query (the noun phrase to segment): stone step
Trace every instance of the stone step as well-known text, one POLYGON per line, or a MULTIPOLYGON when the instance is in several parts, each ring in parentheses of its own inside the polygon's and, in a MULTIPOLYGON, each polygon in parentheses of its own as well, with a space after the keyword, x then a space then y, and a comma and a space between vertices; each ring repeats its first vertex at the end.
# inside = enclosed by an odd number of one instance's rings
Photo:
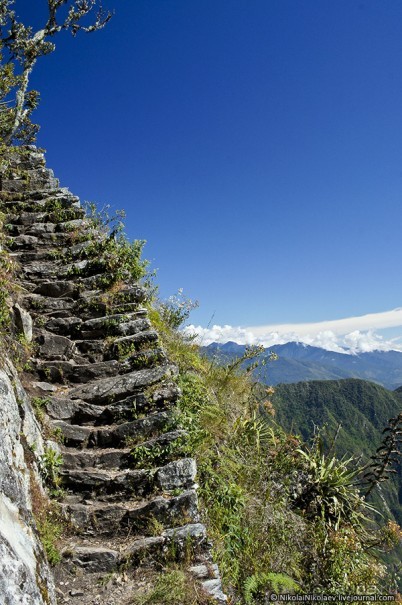
POLYGON ((181 429, 176 429, 162 434, 136 445, 131 447, 130 456, 130 466, 133 468, 151 468, 164 463, 171 461, 180 456, 180 452, 188 435, 186 431, 181 429))
MULTIPOLYGON (((53 209, 48 205, 44 204, 42 208, 36 204, 36 208, 26 211, 23 209, 19 212, 11 214, 7 214, 5 218, 5 223, 20 226, 28 226, 37 223, 45 223, 47 222, 56 224, 63 223, 73 220, 85 218, 85 211, 83 208, 71 205, 68 207, 63 207, 57 208, 57 201, 54 205, 53 209)), ((15 210, 19 210, 18 206, 15 210)))
POLYGON ((66 446, 82 447, 118 448, 127 446, 137 444, 167 429, 172 423, 172 415, 165 411, 154 413, 144 418, 116 425, 96 426, 80 425, 76 425, 70 424, 62 420, 51 421, 50 423, 53 428, 59 428, 62 432, 64 437, 63 441, 66 446))
MULTIPOLYGON (((103 407, 87 403, 86 405, 98 410, 102 410, 95 422, 96 425, 103 424, 119 423, 127 420, 131 420, 139 415, 147 414, 160 410, 164 410, 171 407, 178 399, 180 391, 175 383, 167 382, 158 386, 151 394, 145 394, 142 390, 137 394, 103 407)), ((81 413, 78 410, 77 416, 81 413)))
POLYGON ((80 297, 82 304, 86 303, 89 306, 95 306, 100 303, 104 304, 109 298, 110 304, 112 303, 118 305, 129 303, 141 303, 147 298, 147 292, 143 286, 137 285, 122 287, 119 291, 111 293, 108 297, 108 293, 102 293, 92 294, 83 292, 80 297))
MULTIPOLYGON (((154 473, 144 470, 132 470, 116 471, 96 468, 88 470, 74 469, 63 470, 61 474, 63 488, 72 491, 77 494, 78 500, 87 499, 94 499, 102 501, 125 500, 128 498, 143 498, 155 490, 155 482, 154 473)), ((65 497, 64 501, 68 501, 65 497)))
POLYGON ((18 213, 12 214, 6 214, 4 221, 5 225, 10 225, 27 226, 36 223, 41 222, 45 222, 41 219, 46 219, 48 215, 45 211, 41 210, 43 211, 27 212, 22 211, 18 213))
POLYGON ((8 234, 14 237, 25 235, 29 235, 34 236, 39 238, 46 237, 46 234, 55 234, 58 226, 56 223, 42 222, 35 222, 31 224, 25 224, 7 223, 6 230, 8 234))
POLYGON ((167 362, 167 357, 165 351, 160 347, 153 347, 155 348, 144 349, 138 352, 130 354, 129 356, 120 361, 120 373, 129 372, 137 368, 145 369, 146 368, 151 368, 158 364, 162 364, 167 362))
POLYGON ((63 468, 70 469, 87 469, 96 467, 102 469, 119 469, 130 468, 131 460, 131 448, 117 449, 113 448, 101 450, 99 449, 88 449, 80 450, 61 446, 61 452, 64 463, 63 468))
POLYGON ((38 352, 40 359, 32 359, 33 364, 41 380, 46 380, 52 383, 66 384, 67 382, 85 384, 99 378, 112 377, 129 373, 138 368, 142 369, 155 367, 157 364, 166 363, 166 353, 160 348, 144 349, 136 353, 134 352, 125 358, 120 360, 111 358, 109 354, 106 360, 98 361, 91 359, 90 362, 78 352, 73 341, 65 337, 57 335, 47 336, 42 335, 34 339, 39 345, 38 352))
MULTIPOLYGON (((61 446, 61 450, 65 469, 96 468, 112 469, 143 468, 147 467, 152 468, 170 462, 169 457, 176 456, 175 448, 177 443, 185 439, 187 435, 185 431, 181 430, 174 430, 163 434, 147 441, 142 442, 141 446, 119 448, 90 448, 78 449, 74 447, 61 446)), ((82 426, 82 434, 84 438, 88 435, 88 427, 82 426)), ((79 438, 77 427, 77 441, 79 438)))
POLYGON ((44 282, 40 284, 35 286, 33 290, 33 294, 39 294, 46 297, 55 298, 59 298, 63 297, 70 298, 77 298, 79 293, 78 287, 73 283, 68 281, 58 280, 51 280, 53 281, 44 282))
POLYGON ((66 263, 61 260, 34 260, 29 262, 25 262, 21 267, 22 272, 26 279, 30 279, 33 283, 40 283, 48 280, 52 278, 61 278, 65 280, 76 280, 78 275, 97 275, 102 269, 102 262, 98 260, 94 261, 82 260, 72 263, 66 263))
POLYGON ((180 489, 195 489, 197 486, 195 482, 196 464, 192 458, 184 458, 151 470, 145 469, 135 470, 129 469, 125 470, 91 469, 64 469, 61 474, 63 487, 73 492, 78 503, 80 499, 94 499, 102 501, 125 500, 129 498, 143 498, 152 492, 161 491, 165 492, 180 489))
MULTIPOLYGON (((36 355, 40 358, 40 362, 37 360, 37 365, 44 368, 44 372, 46 375, 46 361, 44 364, 43 360, 51 360, 54 361, 71 359, 76 353, 75 343, 66 337, 54 334, 40 328, 35 328, 34 333, 34 341, 36 345, 36 355)), ((39 318, 43 318, 43 315, 39 315, 39 318)))
POLYGON ((49 260, 45 261, 39 261, 25 262, 21 268, 22 274, 26 277, 24 278, 35 282, 40 278, 42 282, 47 279, 61 278, 65 278, 68 276, 69 266, 59 261, 49 260))
POLYGON ((137 418, 139 414, 147 414, 168 408, 178 399, 180 392, 177 386, 173 383, 167 383, 159 386, 159 388, 155 389, 151 396, 146 396, 143 392, 107 406, 94 404, 85 402, 79 399, 69 399, 67 395, 60 397, 48 397, 46 400, 46 410, 51 419, 58 420, 65 420, 72 424, 96 426, 104 425, 119 424, 125 421, 131 421, 137 418))
POLYGON ((7 236, 5 242, 8 249, 12 251, 15 250, 37 250, 43 248, 48 249, 49 247, 58 248, 65 248, 71 242, 71 238, 69 234, 61 233, 42 233, 40 236, 28 234, 14 236, 7 236))
POLYGON ((1 189, 5 192, 12 192, 21 193, 34 190, 51 190, 58 189, 59 185, 58 179, 54 178, 53 171, 44 167, 38 167, 33 170, 27 169, 22 172, 18 166, 15 171, 10 174, 8 178, 2 177, 1 180, 1 189))
POLYGON ((23 265, 39 261, 45 261, 54 260, 61 250, 52 247, 48 247, 50 248, 45 248, 39 251, 25 251, 25 250, 14 252, 10 252, 9 254, 12 259, 18 262, 23 265))
POLYGON ((116 360, 111 360, 102 362, 86 364, 78 364, 73 361, 51 360, 53 361, 43 361, 36 359, 33 360, 34 366, 40 378, 51 383, 68 384, 66 383, 85 384, 100 378, 111 377, 117 377, 122 368, 120 363, 116 360))
MULTIPOLYGON (((38 191, 19 194, 14 194, 12 199, 5 199, 1 203, 5 213, 12 213, 21 212, 26 213, 49 212, 56 211, 60 209, 77 208, 81 208, 79 198, 75 196, 67 190, 63 191, 49 193, 48 191, 42 192, 38 191)), ((0 198, 1 201, 1 193, 0 198)))
POLYGON ((141 564, 145 564, 149 560, 158 559, 161 563, 165 556, 169 557, 174 552, 178 559, 187 557, 189 545, 196 552, 200 553, 198 565, 194 570, 202 580, 216 576, 216 569, 211 565, 206 566, 209 572, 199 568, 205 560, 203 553, 207 544, 206 527, 200 523, 188 523, 188 524, 164 530, 160 536, 143 536, 129 540, 117 537, 109 538, 106 545, 96 538, 84 537, 78 545, 75 538, 68 541, 62 554, 65 562, 82 569, 86 573, 102 573, 115 571, 123 565, 126 569, 141 564))
POLYGON ((118 359, 123 359, 142 350, 147 346, 157 343, 159 338, 157 332, 154 330, 145 330, 138 333, 127 336, 116 338, 111 344, 108 351, 107 356, 110 355, 111 358, 118 359))
MULTIPOLYGON (((72 400, 65 396, 57 397, 54 396, 46 398, 44 403, 47 413, 52 420, 62 420, 67 421, 72 424, 87 424, 92 427, 97 421, 101 424, 110 424, 116 420, 109 415, 107 422, 103 422, 101 418, 105 411, 104 406, 97 406, 78 400, 72 400)), ((134 416, 131 414, 130 419, 134 416)))
POLYGON ((60 504, 70 521, 82 535, 103 536, 144 534, 150 536, 155 530, 155 523, 168 527, 175 525, 181 526, 186 521, 198 521, 198 504, 196 490, 187 490, 178 496, 170 497, 157 496, 150 500, 141 502, 126 501, 125 504, 96 502, 92 504, 60 504))
POLYGON ((81 399, 89 403, 93 403, 97 405, 113 403, 126 398, 131 395, 137 395, 142 389, 156 384, 160 381, 176 374, 177 370, 172 364, 165 364, 160 366, 148 369, 134 371, 123 375, 114 377, 101 379, 95 382, 72 389, 68 396, 73 399, 81 399))
MULTIPOLYGON (((14 237, 25 235, 31 235, 40 238, 46 238, 47 234, 68 234, 87 231, 89 229, 93 228, 93 223, 90 219, 84 218, 73 218, 70 220, 63 220, 59 222, 53 222, 49 219, 53 216, 53 220, 58 217, 56 213, 49 214, 45 213, 34 214, 38 220, 30 220, 31 215, 27 214, 25 220, 17 218, 12 222, 6 223, 5 228, 8 234, 14 237)), ((82 217, 86 214, 80 209, 74 209, 74 214, 82 217)))

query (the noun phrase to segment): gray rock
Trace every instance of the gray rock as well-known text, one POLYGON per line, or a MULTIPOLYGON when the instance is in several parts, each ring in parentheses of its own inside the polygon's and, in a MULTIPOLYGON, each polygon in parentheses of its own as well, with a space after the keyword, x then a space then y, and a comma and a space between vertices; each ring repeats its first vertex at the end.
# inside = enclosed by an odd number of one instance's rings
POLYGON ((21 235, 12 239, 10 243, 10 248, 15 249, 21 248, 36 249, 38 242, 38 238, 34 236, 30 235, 21 235))
POLYGON ((89 227, 90 226, 90 222, 89 220, 81 219, 73 219, 73 220, 60 223, 57 226, 57 230, 65 232, 69 232, 77 230, 83 230, 89 227))
POLYGON ((83 447, 87 442, 91 435, 93 431, 92 427, 73 425, 67 423, 63 421, 59 420, 60 421, 52 421, 51 424, 52 427, 61 429, 63 436, 63 443, 68 446, 75 447, 83 447))
POLYGON ((177 488, 190 487, 194 486, 194 481, 197 471, 195 459, 189 458, 184 458, 172 462, 157 470, 156 477, 157 481, 161 489, 170 490, 177 488))
POLYGON ((47 382, 33 382, 32 384, 33 388, 38 389, 44 392, 48 393, 57 391, 57 387, 54 386, 54 385, 47 382))
POLYGON ((70 378, 72 382, 87 383, 87 382, 101 378, 117 376, 120 368, 119 363, 115 360, 111 360, 112 361, 94 363, 83 365, 79 365, 73 368, 71 374, 70 378))
POLYGON ((0 602, 27 605, 44 605, 40 585, 47 588, 49 596, 48 603, 54 605, 56 603, 54 587, 41 545, 35 532, 29 494, 29 472, 24 459, 24 453, 20 438, 22 427, 18 406, 10 379, 4 371, 0 370, 0 404, 2 412, 2 421, 0 427, 0 602))
POLYGON ((227 603, 228 599, 226 595, 223 593, 221 581, 220 579, 211 579, 202 582, 201 584, 205 591, 214 599, 219 603, 227 603))
POLYGON ((56 225, 52 223, 34 223, 26 232, 26 234, 29 235, 40 237, 45 233, 54 233, 55 229, 56 229, 56 225))
POLYGON ((50 320, 46 325, 47 329, 58 334, 65 335, 69 335, 77 331, 82 321, 79 317, 75 317, 57 318, 57 317, 50 320))
POLYGON ((39 354, 41 358, 46 359, 65 360, 69 359, 73 356, 75 348, 74 344, 69 338, 42 331, 36 339, 39 346, 39 354))
POLYGON ((186 543, 189 538, 199 544, 204 543, 207 537, 206 529, 204 525, 200 523, 192 523, 181 527, 175 528, 171 528, 164 531, 162 535, 168 540, 172 540, 179 545, 184 547, 186 543))
POLYGON ((63 420, 68 420, 72 418, 79 408, 80 401, 73 401, 69 399, 53 397, 50 397, 46 406, 46 410, 49 416, 54 419, 63 420))
POLYGON ((13 307, 16 326, 19 333, 23 334, 27 342, 31 342, 33 335, 33 323, 31 315, 26 311, 17 303, 13 307))
POLYGON ((39 284, 34 290, 34 293, 56 298, 64 296, 69 296, 73 295, 76 291, 76 287, 73 283, 65 281, 50 281, 39 284))
POLYGON ((121 399, 133 393, 139 388, 149 386, 157 382, 167 375, 168 373, 172 371, 172 367, 168 365, 158 367, 144 370, 140 370, 121 376, 97 380, 95 383, 74 389, 70 393, 70 397, 81 399, 85 401, 99 404, 112 402, 117 399, 121 399))
POLYGON ((210 577, 210 573, 209 568, 208 566, 204 564, 199 564, 201 565, 197 565, 190 567, 188 571, 196 578, 199 579, 207 579, 210 577))
POLYGON ((119 553, 116 551, 111 549, 100 547, 75 547, 72 557, 72 562, 79 567, 83 568, 90 573, 103 572, 107 572, 116 568, 119 562, 119 553))
POLYGON ((159 554, 162 550, 165 543, 165 538, 161 536, 157 536, 153 537, 147 537, 136 540, 131 543, 124 553, 124 557, 128 560, 135 562, 139 561, 142 563, 144 559, 148 556, 154 556, 159 554))
POLYGON ((146 438, 159 431, 163 431, 168 425, 171 420, 170 415, 166 412, 159 412, 161 413, 152 414, 144 418, 138 419, 131 422, 126 422, 121 424, 116 427, 109 429, 98 430, 96 437, 96 442, 99 447, 119 447, 126 442, 128 438, 140 440, 146 438))

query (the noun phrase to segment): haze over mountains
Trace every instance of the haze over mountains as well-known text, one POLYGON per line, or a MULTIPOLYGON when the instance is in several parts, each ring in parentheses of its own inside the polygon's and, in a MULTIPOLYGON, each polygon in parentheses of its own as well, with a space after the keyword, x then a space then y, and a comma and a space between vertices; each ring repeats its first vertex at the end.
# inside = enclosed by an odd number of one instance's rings
MULTIPOLYGON (((378 383, 392 391, 402 385, 402 352, 396 351, 375 351, 356 354, 340 353, 335 352, 297 342, 290 342, 282 345, 275 345, 266 349, 261 359, 265 359, 267 363, 256 370, 255 376, 262 382, 269 385, 276 385, 280 383, 290 383, 315 380, 337 380, 345 378, 358 378, 378 383), (268 361, 271 352, 277 353, 278 359, 274 361, 268 361)), ((213 343, 203 348, 204 353, 211 357, 215 356, 218 360, 227 361, 244 353, 247 345, 240 345, 234 342, 228 342, 224 344, 213 343)))

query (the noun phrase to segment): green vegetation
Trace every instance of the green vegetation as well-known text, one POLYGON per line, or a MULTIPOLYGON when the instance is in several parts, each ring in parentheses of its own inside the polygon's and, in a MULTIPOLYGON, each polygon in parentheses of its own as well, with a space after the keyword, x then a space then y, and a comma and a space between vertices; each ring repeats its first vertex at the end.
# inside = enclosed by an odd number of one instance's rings
MULTIPOLYGON (((90 238, 87 230, 85 234, 85 240, 89 240, 89 245, 82 249, 82 257, 91 261, 89 267, 97 273, 104 273, 100 285, 104 291, 119 291, 119 287, 125 281, 136 282, 148 275, 148 281, 151 277, 147 272, 149 262, 141 258, 145 241, 139 240, 129 241, 124 231, 124 212, 119 210, 112 215, 108 206, 99 211, 95 204, 91 203, 86 206, 87 218, 94 230, 90 238)), ((89 269, 76 270, 76 275, 84 274, 89 269)), ((74 232, 71 237, 79 240, 79 235, 74 232)))
POLYGON ((213 603, 212 599, 205 595, 194 579, 187 573, 178 568, 173 568, 164 571, 156 577, 152 587, 144 594, 137 595, 132 602, 132 605, 208 605, 213 603))
POLYGON ((61 560, 61 556, 58 546, 59 541, 65 529, 65 525, 60 508, 57 502, 50 501, 43 491, 42 487, 38 485, 36 478, 31 470, 30 479, 30 492, 32 500, 32 508, 35 520, 37 530, 47 558, 51 566, 57 565, 61 560))
POLYGON ((277 585, 284 591, 306 592, 369 593, 394 589, 395 585, 378 559, 379 552, 395 545, 399 540, 398 525, 380 527, 368 519, 373 513, 356 483, 361 465, 353 459, 339 459, 324 447, 323 439, 318 436, 311 444, 303 443, 300 438, 286 432, 272 419, 271 389, 266 389, 253 382, 251 369, 260 350, 248 349, 243 357, 223 366, 199 356, 198 346, 178 332, 178 317, 169 309, 165 311, 162 304, 157 304, 149 312, 171 359, 179 366, 178 384, 182 391, 177 420, 178 425, 187 431, 186 453, 197 458, 202 508, 214 546, 214 555, 220 567, 226 591, 235 595, 238 603, 262 603, 263 596, 277 585), (245 360, 251 366, 245 372, 241 367, 245 360))
MULTIPOLYGON (((401 395, 396 391, 392 392, 376 384, 357 379, 346 379, 337 381, 315 381, 292 384, 282 384, 275 387, 275 393, 271 399, 275 410, 275 421, 285 429, 300 435, 306 441, 313 436, 315 427, 325 425, 326 429, 323 439, 326 446, 330 447, 333 436, 336 435, 334 450, 337 456, 361 456, 361 466, 367 464, 382 440, 382 432, 390 419, 398 415, 401 409, 401 395)), ((402 525, 402 508, 399 496, 402 491, 402 470, 400 465, 395 467, 397 474, 381 485, 381 495, 376 488, 370 497, 376 507, 383 507, 382 495, 384 496, 396 521, 402 525)))
POLYGON ((259 599, 263 599, 267 590, 277 594, 291 593, 295 593, 299 591, 299 585, 286 575, 271 573, 258 573, 248 578, 245 583, 244 590, 244 600, 247 605, 252 605, 258 602, 259 599))
POLYGON ((49 398, 37 397, 32 397, 31 400, 31 404, 33 408, 36 417, 39 423, 43 426, 45 419, 45 411, 46 405, 50 402, 49 398))
POLYGON ((60 472, 60 468, 63 463, 63 459, 60 453, 51 447, 45 448, 44 454, 40 456, 40 473, 43 480, 46 485, 53 490, 59 488, 61 483, 60 472))

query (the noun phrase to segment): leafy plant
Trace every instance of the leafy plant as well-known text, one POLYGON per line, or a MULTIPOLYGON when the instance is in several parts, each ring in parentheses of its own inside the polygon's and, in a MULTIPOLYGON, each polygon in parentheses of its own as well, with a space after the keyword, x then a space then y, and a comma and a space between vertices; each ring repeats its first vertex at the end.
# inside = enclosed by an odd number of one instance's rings
POLYGON ((337 530, 344 519, 355 524, 360 524, 362 517, 361 509, 370 507, 360 495, 356 485, 356 477, 361 473, 361 468, 355 466, 351 468, 352 458, 339 460, 334 456, 329 457, 324 453, 323 440, 318 434, 311 447, 303 449, 299 447, 298 452, 303 458, 305 463, 304 469, 306 473, 303 477, 303 483, 301 493, 294 502, 294 505, 302 510, 306 517, 311 519, 318 518, 322 519, 327 527, 337 530))
POLYGON ((400 449, 402 440, 402 412, 397 416, 390 419, 388 425, 383 431, 384 437, 383 442, 372 457, 372 462, 368 467, 368 471, 363 478, 367 482, 366 498, 371 493, 375 486, 387 480, 391 474, 396 474, 397 472, 394 467, 400 462, 400 457, 402 453, 400 449))
POLYGON ((60 472, 60 468, 63 463, 63 459, 60 453, 51 447, 47 447, 44 452, 44 453, 40 458, 40 472, 43 479, 46 485, 51 488, 59 488, 61 483, 60 472))
POLYGON ((244 583, 244 600, 247 605, 253 605, 265 597, 268 591, 271 591, 278 594, 299 592, 300 588, 298 584, 287 575, 268 572, 266 573, 258 573, 247 578, 244 583))
POLYGON ((42 424, 43 424, 45 415, 45 412, 44 412, 46 405, 50 402, 49 398, 37 397, 32 397, 31 399, 31 403, 36 417, 38 421, 42 424))

